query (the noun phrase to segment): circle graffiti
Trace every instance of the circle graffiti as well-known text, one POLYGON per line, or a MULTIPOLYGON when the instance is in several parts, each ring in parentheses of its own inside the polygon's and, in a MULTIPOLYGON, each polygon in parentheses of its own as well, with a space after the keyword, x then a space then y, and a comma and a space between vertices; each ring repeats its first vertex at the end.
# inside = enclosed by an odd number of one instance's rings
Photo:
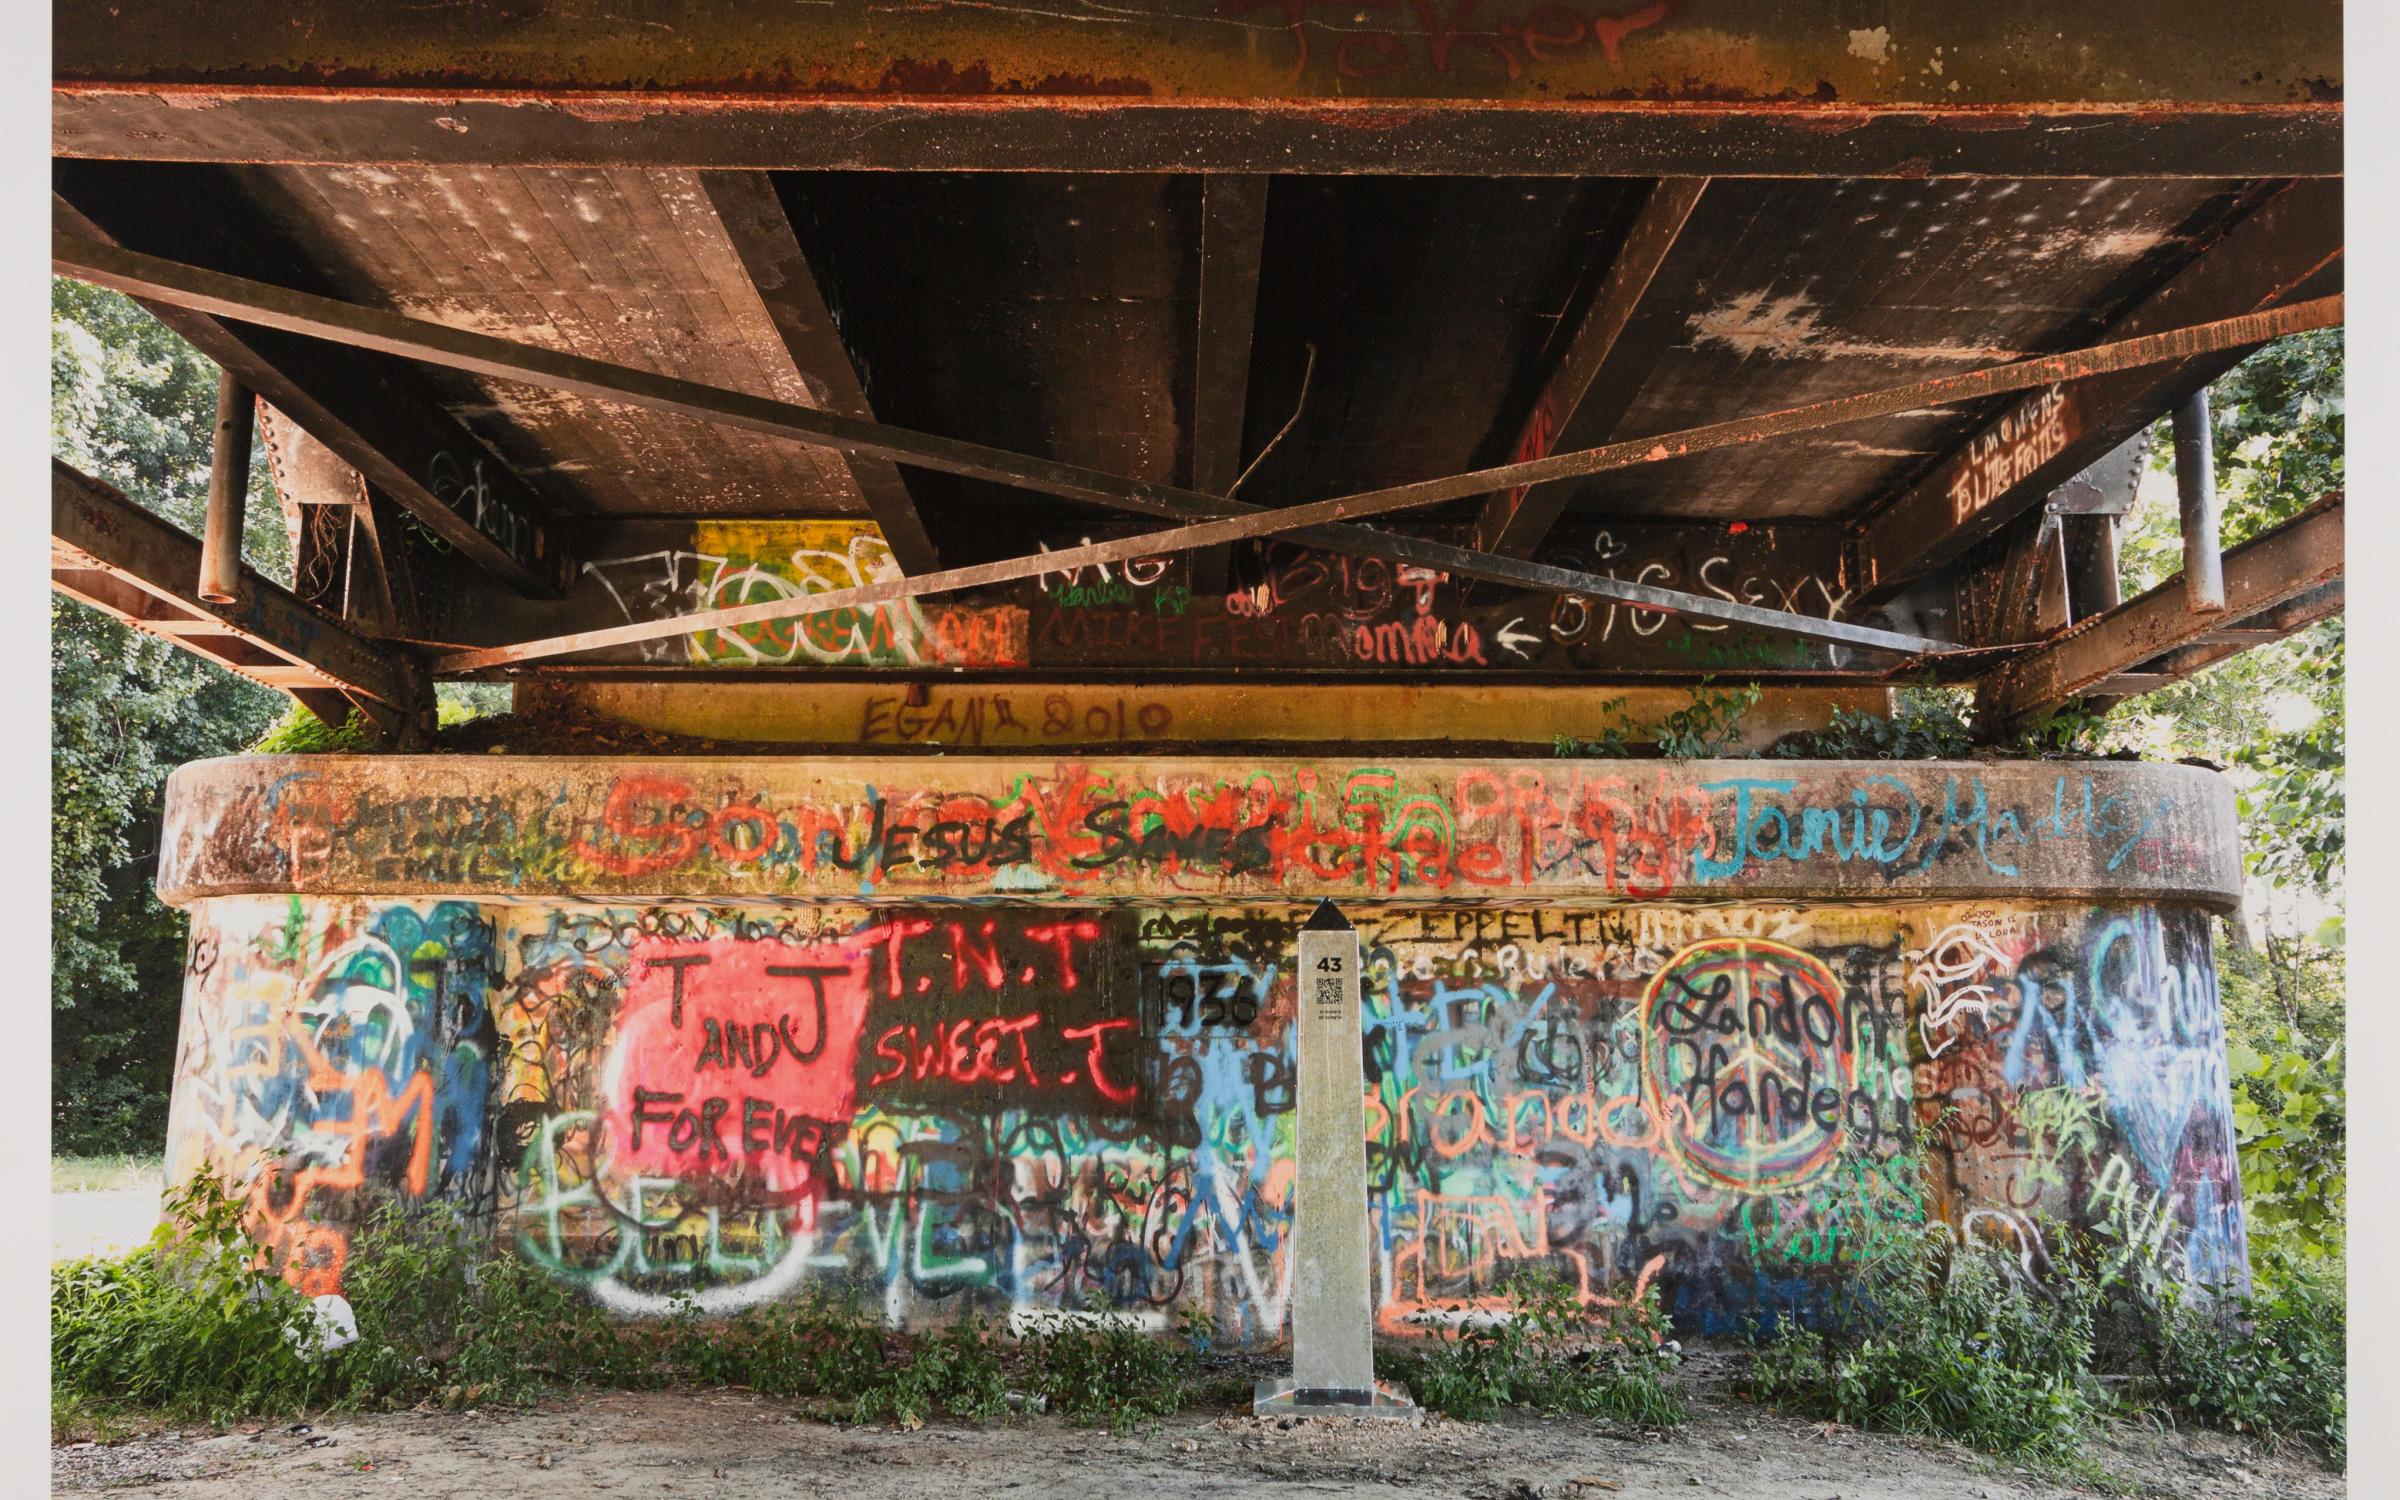
POLYGON ((1821 959, 1785 945, 1753 938, 1713 938, 1684 947, 1659 970, 1645 991, 1642 1015, 1646 1052, 1643 1073, 1644 1101, 1682 1167, 1708 1180, 1747 1191, 1777 1191, 1804 1183, 1828 1167, 1839 1154, 1846 1103, 1855 1083, 1855 1059, 1843 1022, 1842 986, 1821 959))

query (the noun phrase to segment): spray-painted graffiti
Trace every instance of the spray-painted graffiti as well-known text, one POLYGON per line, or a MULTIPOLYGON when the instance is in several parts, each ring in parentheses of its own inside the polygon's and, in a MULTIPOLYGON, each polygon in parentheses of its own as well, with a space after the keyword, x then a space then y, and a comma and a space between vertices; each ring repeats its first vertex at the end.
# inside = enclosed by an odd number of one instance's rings
POLYGON ((515 894, 736 892, 835 899, 908 894, 1103 901, 1274 898, 1298 889, 1381 901, 1559 896, 1652 900, 1858 888, 1882 897, 2024 885, 2188 892, 2224 883, 2231 801, 2205 772, 2174 767, 1939 767, 1582 762, 1253 765, 1164 760, 1115 765, 948 758, 900 763, 585 763, 563 780, 551 764, 518 760, 424 767, 398 783, 316 761, 247 759, 181 769, 161 889, 199 896, 216 880, 269 889, 414 890, 479 882, 515 894))
MULTIPOLYGON (((1950 1150, 1938 1190, 1951 1202, 1977 1201, 2011 1213, 2028 1258, 2044 1256, 2030 1216, 2042 1213, 2080 1223, 2116 1223, 2125 1244, 2197 1282, 2239 1279, 2247 1273, 2223 1034, 2206 922, 2144 910, 2093 920, 2072 945, 2058 944, 2020 920, 1976 923, 1974 977, 1985 992, 1970 1008, 1953 1008, 1944 1051, 1917 1068, 1926 1122, 1939 1128, 1950 1150)), ((1938 943, 1920 966, 1945 962, 1938 943)))
POLYGON ((1159 739, 1176 723, 1173 708, 1145 694, 1091 689, 1014 688, 962 689, 931 687, 914 696, 898 691, 871 695, 862 702, 855 740, 862 745, 911 744, 946 745, 968 748, 1036 746, 1159 739))
POLYGON ((1473 4, 1378 7, 1387 25, 1367 26, 1368 12, 1322 0, 1222 0, 1225 15, 1279 17, 1291 37, 1290 83, 1327 68, 1344 82, 1448 74, 1454 70, 1514 81, 1561 59, 1587 55, 1603 59, 1611 75, 1622 70, 1627 42, 1667 20, 1673 7, 1659 0, 1618 17, 1561 5, 1541 5, 1514 12, 1483 13, 1473 4))
POLYGON ((483 456, 470 457, 464 464, 449 451, 437 451, 426 470, 426 486, 430 493, 513 561, 539 574, 549 542, 538 522, 514 506, 496 490, 483 456))
POLYGON ((342 909, 294 900, 241 903, 222 923, 195 922, 190 952, 176 1088, 171 1103, 169 1175, 179 1179, 212 1166, 247 1205, 257 1235, 302 1290, 316 1296, 338 1290, 351 1229, 378 1200, 443 1198, 473 1210, 488 1210, 492 1026, 488 994, 499 967, 494 925, 476 907, 458 902, 342 909))
MULTIPOLYGON (((707 522, 696 525, 687 544, 584 564, 584 569, 626 621, 643 621, 854 588, 903 576, 880 534, 871 524, 835 522, 779 523, 707 522)), ((939 601, 903 600, 640 643, 635 649, 643 660, 715 667, 804 665, 893 666, 952 665, 982 667, 1025 665, 1025 616, 1021 608, 975 608, 939 601)))
MULTIPOLYGON (((1234 548, 1225 586, 1199 587, 1186 554, 1059 568, 978 588, 595 649, 588 661, 658 667, 789 670, 943 666, 963 669, 1248 668, 1389 678, 1392 673, 1588 672, 1686 675, 1695 666, 1747 664, 1807 675, 1853 666, 1841 648, 1594 599, 1466 580, 1437 569, 1271 541, 1234 548)), ((709 521, 634 524, 608 555, 585 563, 567 595, 542 617, 554 634, 660 620, 709 609, 770 603, 900 578, 881 533, 865 521, 709 521)), ((1546 560, 1593 574, 1822 618, 1846 619, 1856 612, 1837 527, 1739 522, 1613 523, 1608 529, 1563 527, 1545 549, 1546 560)), ((440 619, 450 603, 435 599, 437 627, 461 640, 487 640, 495 622, 470 615, 440 619)))
MULTIPOLYGON (((382 905, 228 897, 207 903, 196 929, 173 1135, 176 1171, 212 1162, 237 1172, 258 1224, 312 1291, 339 1288, 347 1224, 381 1195, 458 1200, 521 1254, 621 1314, 737 1309, 816 1289, 856 1299, 899 1323, 1121 1309, 1160 1322, 1175 1308, 1206 1309, 1235 1339, 1277 1338, 1292 1288, 1296 907, 382 905)), ((2057 1222, 2116 1225, 2124 1251, 2196 1280, 2240 1275, 2245 1256, 2206 916, 2189 907, 1382 908, 1364 913, 1363 1108, 1380 1322, 1395 1331, 1487 1312, 1512 1269, 1549 1267, 1594 1306, 1656 1287, 1685 1328, 1728 1330, 1748 1317, 1819 1311, 1854 1271, 1936 1217, 2040 1270, 2057 1222)))
POLYGON ((2062 387, 2053 386, 2027 399, 1974 439, 1967 452, 1954 462, 1946 484, 1954 520, 1962 522, 2005 495, 2066 449, 2083 431, 2082 409, 2062 387))

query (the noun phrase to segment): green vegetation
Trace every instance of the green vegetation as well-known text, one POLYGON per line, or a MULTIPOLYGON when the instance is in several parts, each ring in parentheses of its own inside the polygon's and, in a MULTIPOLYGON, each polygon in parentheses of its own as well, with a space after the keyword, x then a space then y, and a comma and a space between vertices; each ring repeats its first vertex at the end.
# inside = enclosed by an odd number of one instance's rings
POLYGON ((1786 1325, 1757 1355, 1748 1374, 1747 1392, 1765 1403, 1858 1426, 1911 1434, 1948 1436, 2019 1460, 2060 1467, 2073 1463, 2101 1404, 2090 1370, 2100 1288, 2069 1277, 2037 1290, 1998 1247, 1957 1245, 1946 1225, 1929 1224, 1910 1241, 1909 1250, 1863 1269, 1859 1291, 1864 1308, 1847 1327, 1830 1335, 1786 1325))
POLYGON ((1974 748, 1965 690, 1941 688, 1930 681, 1896 692, 1893 712, 1887 716, 1836 708, 1827 729, 1786 734, 1767 753, 1778 758, 1898 760, 1963 758, 1974 748))
POLYGON ((2257 1256, 2251 1294, 2187 1288, 2132 1251, 2129 1225, 2090 1233, 2052 1222, 2042 1226, 2050 1264, 2032 1275, 2012 1248, 1957 1241, 1947 1224, 1927 1223, 1899 1251, 1861 1266, 1853 1311, 1830 1331, 1784 1325, 1758 1343, 1743 1380, 1745 1394, 1783 1409, 1873 1429, 1953 1438, 2004 1457, 2056 1471, 2088 1474, 2082 1444, 2100 1418, 2112 1412, 2150 1412, 2217 1425, 2274 1443, 2305 1439, 2338 1467, 2346 1457, 2346 1313, 2341 1282, 2323 1263, 2268 1249, 2257 1256))
POLYGON ((379 738, 362 713, 353 708, 340 726, 329 726, 295 701, 248 749, 251 754, 294 754, 362 752, 374 749, 379 738))
POLYGON ((453 1212, 386 1207, 355 1232, 343 1284, 359 1329, 355 1342, 317 1354, 316 1313, 242 1232, 241 1205, 205 1176, 169 1197, 166 1221, 147 1246, 119 1260, 88 1259, 54 1266, 51 1277, 53 1429, 59 1433, 119 1431, 138 1417, 219 1422, 327 1409, 523 1402, 546 1388, 733 1385, 802 1402, 821 1418, 917 1426, 936 1416, 983 1423, 1016 1411, 1053 1411, 1074 1422, 1126 1430, 1175 1412, 1200 1394, 1195 1374, 1213 1331, 1188 1318, 1173 1338, 1149 1336, 1124 1317, 1054 1316, 1016 1339, 977 1317, 913 1338, 881 1328, 844 1300, 817 1295, 726 1318, 705 1318, 688 1298, 673 1317, 647 1324, 620 1323, 532 1264, 475 1236, 453 1212))
MULTIPOLYGON (((328 726, 295 701, 246 751, 255 754, 370 753, 383 747, 376 731, 363 715, 354 708, 339 726, 328 726)), ((444 728, 489 715, 509 713, 511 706, 511 687, 506 684, 437 684, 437 724, 444 728)))
POLYGON ((321 1403, 330 1392, 331 1367, 305 1360, 298 1351, 310 1318, 308 1306, 281 1279, 255 1269, 255 1249, 241 1231, 239 1206, 206 1182, 169 1201, 172 1228, 163 1225, 149 1246, 121 1260, 90 1259, 53 1266, 51 1282, 53 1426, 73 1426, 125 1407, 221 1421, 245 1414, 280 1415, 321 1403))
POLYGON ((1653 724, 1640 726, 1625 711, 1623 698, 1606 699, 1600 706, 1601 721, 1596 739, 1560 735, 1553 740, 1553 753, 1561 757, 1618 758, 1629 756, 1636 744, 1653 743, 1661 757, 1676 759, 1706 759, 1748 754, 1741 748, 1742 720, 1763 693, 1756 683, 1720 689, 1704 676, 1684 706, 1673 710, 1653 724))
MULTIPOLYGON (((526 1260, 479 1240, 453 1212, 385 1207, 355 1232, 343 1284, 359 1331, 355 1342, 317 1354, 316 1313, 241 1230, 241 1205, 205 1175, 169 1198, 166 1221, 147 1246, 120 1260, 80 1260, 52 1268, 53 1427, 58 1433, 116 1431, 137 1418, 220 1422, 325 1409, 524 1402, 545 1389, 731 1385, 794 1400, 824 1419, 917 1426, 937 1417, 980 1423, 1039 1410, 1124 1432, 1197 1403, 1247 1404, 1248 1385, 1200 1375, 1215 1332, 1204 1317, 1186 1316, 1163 1338, 1118 1315, 1050 1314, 1013 1336, 976 1317, 915 1337, 884 1329, 844 1298, 816 1294, 729 1317, 705 1318, 691 1299, 657 1323, 619 1323, 526 1260)), ((1379 1354, 1378 1375, 1404 1381, 1427 1407, 1477 1419, 1513 1405, 1669 1428, 1687 1417, 1655 1294, 1627 1307, 1585 1311, 1560 1279, 1528 1274, 1507 1285, 1508 1310, 1436 1336, 1423 1349, 1379 1354)))
POLYGON ((1039 1320, 1023 1342, 1029 1354, 1028 1390, 1049 1408, 1079 1423, 1105 1423, 1119 1430, 1174 1413, 1190 1395, 1198 1354, 1212 1343, 1214 1330, 1204 1315, 1186 1314, 1173 1340, 1157 1339, 1141 1331, 1130 1319, 1110 1316, 1070 1319, 1055 1317, 1039 1320))
POLYGON ((2174 1287, 2165 1288, 2152 1368, 2159 1397, 2169 1407, 2209 1423, 2278 1443, 2300 1438, 2319 1446, 2336 1466, 2346 1461, 2346 1301, 2343 1283, 2322 1260, 2294 1259, 2270 1250, 2257 1258, 2254 1293, 2211 1307, 2186 1298, 2174 1287))
MULTIPOLYGON (((163 1140, 186 942, 185 920, 152 893, 165 776, 182 762, 237 751, 273 720, 284 698, 81 605, 54 596, 51 608, 53 1147, 73 1154, 155 1149, 163 1140)), ((184 528, 197 532, 205 506, 217 381, 216 367, 126 298, 71 282, 53 281, 51 375, 53 452, 184 528)), ((289 548, 261 454, 252 475, 244 555, 270 576, 287 576, 289 548)))
POLYGON ((2027 1276, 2014 1253, 1990 1244, 1959 1245, 1946 1225, 1929 1224, 1906 1253, 1867 1270, 1859 1313, 1833 1331, 1784 1326, 1756 1350, 1743 1381, 1747 1395, 1783 1409, 1878 1430, 1953 1438, 2014 1461, 2071 1473, 2089 1472, 2082 1445, 2101 1417, 2115 1410, 2186 1417, 2278 1443, 2306 1439, 2338 1467, 2346 1457, 2346 1315, 2341 1284, 2318 1265, 2262 1255, 2254 1294, 2207 1297, 2143 1270, 2111 1237, 2047 1226, 2054 1258, 2045 1275, 2027 1276))
POLYGON ((1506 1282, 1507 1310, 1438 1329, 1425 1348, 1379 1356, 1377 1377, 1403 1382, 1422 1407, 1462 1418, 1486 1420, 1508 1406, 1610 1418, 1656 1427, 1679 1426, 1689 1415, 1683 1396, 1669 1380, 1677 1358, 1664 1337, 1669 1324, 1651 1290, 1630 1306, 1586 1310, 1563 1280, 1547 1273, 1527 1272, 1506 1282))
POLYGON ((51 1163, 51 1184, 53 1193, 159 1188, 165 1179, 163 1157, 159 1154, 117 1153, 85 1156, 54 1156, 51 1163))
POLYGON ((2341 1043, 2336 1041, 2312 1057, 2296 1031, 2278 1027, 2266 1052, 2235 1043, 2228 1062, 2235 1081, 2234 1112, 2247 1222, 2253 1248, 2305 1265, 2340 1266, 2344 1252, 2344 1205, 2346 1201, 2346 1100, 2341 1043))

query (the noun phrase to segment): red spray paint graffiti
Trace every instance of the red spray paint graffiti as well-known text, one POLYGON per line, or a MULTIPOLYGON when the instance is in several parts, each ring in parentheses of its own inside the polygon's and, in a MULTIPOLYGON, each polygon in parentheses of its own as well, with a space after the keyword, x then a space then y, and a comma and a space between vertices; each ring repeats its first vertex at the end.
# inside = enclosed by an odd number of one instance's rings
POLYGON ((841 943, 800 949, 781 945, 643 941, 635 946, 627 974, 624 1007, 605 1080, 606 1126, 618 1168, 692 1181, 743 1179, 771 1198, 788 1200, 813 1193, 817 1157, 830 1131, 848 1124, 856 1100, 854 1068, 868 997, 862 953, 841 943))

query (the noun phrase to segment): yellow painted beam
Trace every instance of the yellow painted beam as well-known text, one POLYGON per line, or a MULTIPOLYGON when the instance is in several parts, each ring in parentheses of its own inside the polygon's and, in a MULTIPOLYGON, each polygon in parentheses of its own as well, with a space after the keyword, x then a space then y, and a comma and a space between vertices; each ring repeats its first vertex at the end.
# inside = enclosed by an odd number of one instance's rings
MULTIPOLYGON (((1630 720, 1632 743, 1647 742, 1660 719, 1695 702, 1688 689, 1449 685, 1328 687, 1291 685, 925 684, 914 690, 906 683, 583 683, 518 684, 520 712, 581 711, 661 732, 738 742, 998 751, 1228 742, 1509 743, 1549 750, 1561 737, 1596 741, 1610 726, 1630 720)), ((1768 688, 1741 720, 1740 749, 1759 749, 1793 730, 1825 726, 1834 708, 1880 713, 1890 709, 1887 688, 1768 688)))

